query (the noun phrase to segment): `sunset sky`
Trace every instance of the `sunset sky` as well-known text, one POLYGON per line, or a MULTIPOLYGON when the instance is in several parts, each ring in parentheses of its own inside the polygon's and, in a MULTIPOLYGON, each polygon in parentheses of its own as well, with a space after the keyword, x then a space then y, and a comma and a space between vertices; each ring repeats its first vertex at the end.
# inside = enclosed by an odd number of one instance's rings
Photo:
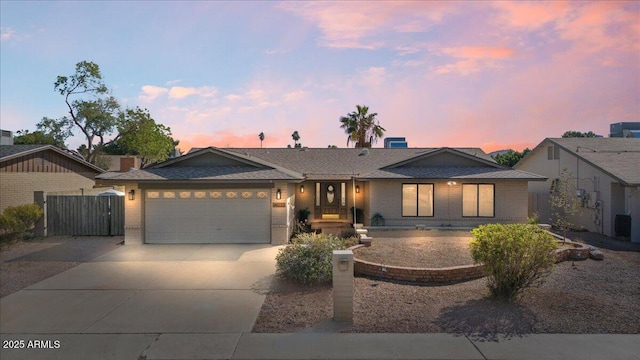
MULTIPOLYGON (((481 2, 425 1, 403 2, 231 2, 107 1, 32 1, 0 1, 1 46, 0 51, 1 128, 7 130, 33 129, 42 116, 59 118, 67 114, 63 98, 52 89, 57 75, 73 75, 75 64, 83 60, 99 63, 105 82, 123 106, 148 108, 156 121, 170 127, 182 150, 203 146, 260 147, 258 133, 265 132, 264 147, 286 147, 294 130, 300 132, 303 147, 346 146, 346 135, 339 127, 339 117, 355 110, 356 104, 367 104, 390 136, 405 136, 410 147, 471 146, 487 150, 533 147, 546 137, 558 137, 567 130, 590 131, 607 136, 610 122, 640 121, 640 2, 560 2, 481 2)), ((77 136, 68 142, 74 148, 82 143, 77 136)))

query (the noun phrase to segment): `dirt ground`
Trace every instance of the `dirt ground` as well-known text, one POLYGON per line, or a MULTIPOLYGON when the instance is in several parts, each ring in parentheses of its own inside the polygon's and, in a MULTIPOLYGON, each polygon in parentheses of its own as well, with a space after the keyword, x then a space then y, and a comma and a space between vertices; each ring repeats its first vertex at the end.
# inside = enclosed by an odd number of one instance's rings
MULTIPOLYGON (((332 292, 330 284, 310 287, 294 284, 278 276, 273 281, 254 328, 253 332, 297 332, 301 331, 389 333, 458 333, 485 338, 490 338, 502 334, 514 336, 531 333, 640 333, 640 280, 640 244, 618 241, 592 233, 576 233, 570 237, 598 247, 605 255, 604 261, 586 260, 573 263, 569 261, 557 264, 541 287, 530 289, 518 303, 508 304, 490 299, 485 278, 448 285, 417 285, 359 277, 354 279, 354 325, 338 326, 332 320, 332 292)), ((374 242, 383 241, 382 234, 376 234, 374 242)))
POLYGON ((123 242, 124 237, 100 237, 94 236, 88 237, 56 236, 55 237, 37 238, 9 243, 1 243, 0 248, 0 297, 3 297, 81 264, 116 248, 123 242))

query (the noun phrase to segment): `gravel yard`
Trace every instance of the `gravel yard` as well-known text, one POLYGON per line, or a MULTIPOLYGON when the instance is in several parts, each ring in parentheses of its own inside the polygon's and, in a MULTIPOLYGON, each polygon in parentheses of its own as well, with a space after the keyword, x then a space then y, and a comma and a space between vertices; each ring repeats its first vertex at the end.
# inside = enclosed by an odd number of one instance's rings
POLYGON ((474 264, 470 253, 469 244, 473 238, 470 232, 454 231, 391 231, 372 233, 374 238, 373 246, 358 249, 355 256, 360 259, 376 263, 389 265, 410 267, 433 268, 468 265, 474 264))
POLYGON ((26 240, 12 243, 1 243, 0 248, 0 297, 3 297, 43 280, 67 270, 116 248, 123 241, 123 237, 73 237, 57 236, 52 237, 26 240))
MULTIPOLYGON (((254 328, 253 332, 289 332, 308 331, 442 333, 458 333, 490 339, 498 333, 514 336, 521 334, 538 333, 640 333, 640 280, 640 244, 616 241, 596 234, 578 233, 570 237, 599 247, 606 257, 603 261, 588 260, 576 262, 574 267, 570 261, 557 264, 542 287, 530 290, 518 304, 507 304, 488 299, 485 278, 444 286, 415 285, 389 282, 366 278, 355 278, 354 311, 354 325, 336 327, 332 320, 332 291, 330 285, 307 287, 290 283, 276 275, 254 328)), ((385 240, 384 233, 374 235, 374 244, 385 240)), ((394 233, 389 239, 398 238, 394 233)))

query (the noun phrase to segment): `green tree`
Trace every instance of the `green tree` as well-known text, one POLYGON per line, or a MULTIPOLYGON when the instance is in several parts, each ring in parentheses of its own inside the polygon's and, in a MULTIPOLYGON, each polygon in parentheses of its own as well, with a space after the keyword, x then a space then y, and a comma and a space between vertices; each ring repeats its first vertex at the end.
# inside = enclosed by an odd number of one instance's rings
POLYGON ((259 136, 261 148, 262 148, 262 144, 265 138, 265 136, 263 132, 260 132, 259 136))
POLYGON ((510 150, 506 153, 502 154, 497 154, 493 156, 494 160, 498 163, 507 166, 512 167, 519 161, 527 154, 531 151, 529 148, 527 148, 521 152, 510 150))
POLYGON ((301 138, 298 131, 297 130, 293 132, 291 136, 294 141, 294 147, 296 148, 300 148, 301 146, 301 144, 297 142, 301 139, 299 138, 301 138))
POLYGON ((591 131, 587 132, 573 131, 566 131, 563 135, 562 133, 562 138, 580 138, 578 137, 591 138, 598 137, 598 135, 591 131))
MULTIPOLYGON (((62 129, 71 132, 77 128, 83 133, 86 142, 84 149, 86 153, 86 160, 95 164, 97 154, 101 153, 106 141, 106 137, 110 136, 117 129, 120 107, 116 99, 112 96, 108 95, 109 91, 102 79, 99 66, 92 62, 82 61, 76 64, 75 73, 70 76, 58 76, 53 88, 62 95, 67 106, 69 116, 56 120, 49 119, 52 127, 62 129)), ((44 121, 37 126, 45 126, 44 121)), ((118 134, 112 141, 116 139, 122 134, 118 134)))
POLYGON ((116 99, 110 95, 107 87, 103 82, 99 66, 92 62, 83 61, 76 64, 75 73, 70 76, 58 76, 53 88, 63 96, 68 109, 68 115, 59 119, 43 118, 37 128, 60 138, 65 139, 72 135, 73 131, 79 129, 83 135, 86 142, 77 149, 88 161, 97 165, 102 162, 101 155, 107 153, 140 155, 142 159, 142 165, 165 160, 177 144, 171 137, 171 132, 169 128, 155 122, 151 117, 148 110, 139 108, 122 110, 116 99))
POLYGON ((567 233, 573 225, 571 219, 578 211, 581 201, 576 195, 577 188, 575 181, 570 181, 573 177, 571 172, 564 168, 560 175, 560 178, 553 180, 549 202, 551 210, 552 223, 555 228, 563 233, 563 241, 566 240, 567 233))
POLYGON ((356 105, 356 111, 350 113, 340 118, 341 126, 340 126, 348 136, 347 141, 347 147, 350 141, 354 143, 356 148, 362 148, 366 147, 370 148, 376 141, 384 135, 385 130, 376 119, 377 113, 369 113, 369 108, 366 106, 356 105))
POLYGON ((135 108, 137 109, 129 109, 122 113, 119 123, 118 133, 123 135, 116 142, 118 148, 126 154, 141 155, 141 166, 143 167, 149 164, 166 160, 168 158, 178 142, 173 139, 170 128, 155 122, 147 109, 135 108))
POLYGON ((47 133, 43 131, 37 130, 33 132, 29 132, 29 130, 18 130, 13 138, 14 144, 18 145, 22 144, 31 145, 31 144, 38 145, 52 145, 56 146, 60 148, 66 149, 66 144, 63 142, 59 142, 53 134, 47 133))

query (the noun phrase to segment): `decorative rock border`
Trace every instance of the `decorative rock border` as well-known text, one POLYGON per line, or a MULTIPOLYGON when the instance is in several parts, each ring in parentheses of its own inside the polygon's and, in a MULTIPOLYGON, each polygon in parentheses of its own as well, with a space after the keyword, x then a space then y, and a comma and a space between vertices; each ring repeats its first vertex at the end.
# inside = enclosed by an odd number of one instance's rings
MULTIPOLYGON (((450 283, 467 281, 483 277, 486 275, 482 264, 469 265, 440 268, 419 268, 394 266, 366 261, 357 258, 357 249, 367 246, 371 246, 369 241, 368 245, 360 244, 348 248, 354 252, 354 274, 392 280, 423 283, 450 283)), ((587 260, 592 247, 565 239, 565 243, 573 247, 570 248, 558 249, 554 251, 556 256, 556 263, 569 260, 587 260)), ((563 239, 555 234, 551 233, 559 242, 563 239)))
MULTIPOLYGON (((585 260, 589 258, 589 254, 591 250, 591 246, 585 244, 574 242, 569 240, 565 240, 565 244, 572 246, 571 248, 557 249, 554 251, 556 255, 556 264, 563 261, 574 260, 585 260)), ((558 239, 558 243, 562 241, 558 239)), ((554 237, 558 238, 557 237, 554 233, 554 237)))
POLYGON ((448 283, 466 281, 484 277, 485 273, 482 265, 470 265, 440 268, 418 268, 395 266, 380 264, 362 260, 355 257, 357 255, 356 250, 365 246, 361 244, 348 248, 354 251, 354 270, 355 274, 392 280, 425 283, 448 283))

